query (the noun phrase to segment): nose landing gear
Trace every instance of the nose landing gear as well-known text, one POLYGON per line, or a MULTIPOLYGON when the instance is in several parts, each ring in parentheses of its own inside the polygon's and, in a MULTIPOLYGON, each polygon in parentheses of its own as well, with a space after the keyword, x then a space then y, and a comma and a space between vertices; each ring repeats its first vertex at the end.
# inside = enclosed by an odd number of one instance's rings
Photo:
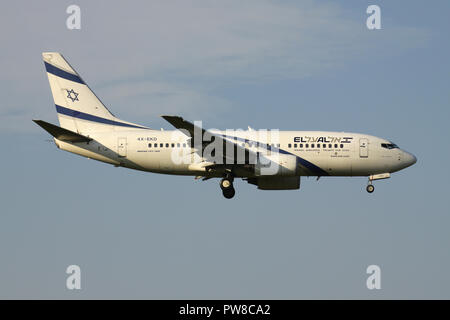
POLYGON ((366 191, 369 193, 373 193, 375 188, 374 187, 372 184, 372 183, 374 180, 378 180, 390 178, 390 173, 381 173, 383 174, 370 175, 368 178, 368 184, 366 188, 366 191))
POLYGON ((220 181, 220 186, 222 190, 223 196, 228 199, 229 199, 233 198, 235 194, 235 190, 233 186, 233 180, 232 176, 227 176, 220 181))
POLYGON ((366 190, 368 193, 373 193, 375 188, 374 187, 371 183, 370 181, 370 184, 367 185, 366 190))

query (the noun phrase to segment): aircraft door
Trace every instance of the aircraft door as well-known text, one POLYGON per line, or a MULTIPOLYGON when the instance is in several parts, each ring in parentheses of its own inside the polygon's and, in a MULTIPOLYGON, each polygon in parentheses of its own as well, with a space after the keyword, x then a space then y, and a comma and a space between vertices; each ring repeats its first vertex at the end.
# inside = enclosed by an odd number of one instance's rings
POLYGON ((362 138, 360 139, 360 143, 359 150, 360 158, 367 158, 368 156, 369 151, 368 148, 368 139, 364 138, 362 138))
POLYGON ((118 140, 118 156, 121 157, 126 157, 127 155, 127 138, 125 137, 119 137, 118 140))

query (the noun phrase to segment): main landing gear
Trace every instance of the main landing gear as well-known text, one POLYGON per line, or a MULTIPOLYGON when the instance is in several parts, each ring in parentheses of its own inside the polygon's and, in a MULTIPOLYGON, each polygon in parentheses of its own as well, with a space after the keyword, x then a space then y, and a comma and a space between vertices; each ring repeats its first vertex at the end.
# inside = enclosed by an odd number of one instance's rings
POLYGON ((235 190, 233 186, 233 177, 231 176, 227 176, 220 181, 220 186, 222 190, 223 196, 228 199, 229 199, 233 198, 235 194, 235 190))

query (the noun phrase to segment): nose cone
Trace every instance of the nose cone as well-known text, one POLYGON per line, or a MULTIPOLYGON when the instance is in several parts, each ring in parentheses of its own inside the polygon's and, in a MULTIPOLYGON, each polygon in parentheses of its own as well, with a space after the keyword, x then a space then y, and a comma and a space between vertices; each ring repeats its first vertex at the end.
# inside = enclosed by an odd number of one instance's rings
POLYGON ((417 162, 417 158, 412 154, 405 151, 404 154, 404 160, 405 168, 411 166, 417 162))

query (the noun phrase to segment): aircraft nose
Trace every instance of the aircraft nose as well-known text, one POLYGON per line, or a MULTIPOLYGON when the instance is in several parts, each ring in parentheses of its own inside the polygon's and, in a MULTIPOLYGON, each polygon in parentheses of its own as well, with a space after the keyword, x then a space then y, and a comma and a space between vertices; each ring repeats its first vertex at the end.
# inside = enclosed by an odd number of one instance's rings
POLYGON ((412 154, 407 152, 405 152, 405 158, 404 156, 406 167, 408 167, 416 163, 417 162, 417 158, 412 154))

